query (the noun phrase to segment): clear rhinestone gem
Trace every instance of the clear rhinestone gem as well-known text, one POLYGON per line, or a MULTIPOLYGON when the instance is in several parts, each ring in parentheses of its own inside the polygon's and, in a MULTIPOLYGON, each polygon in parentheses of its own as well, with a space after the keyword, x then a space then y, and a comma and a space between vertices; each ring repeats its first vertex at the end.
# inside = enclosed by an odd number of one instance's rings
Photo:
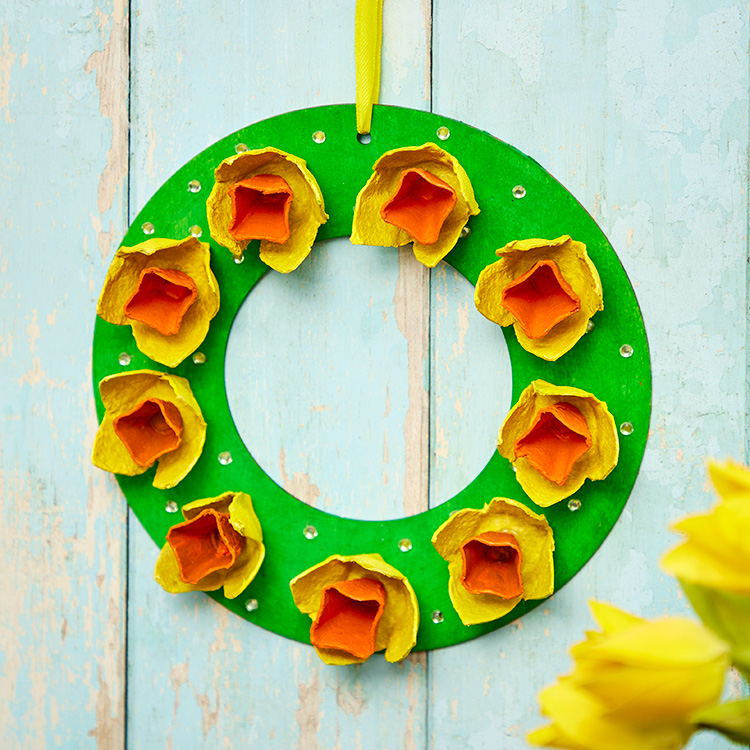
POLYGON ((153 235, 155 231, 154 225, 150 222, 143 222, 141 229, 145 235, 153 235))
POLYGON ((252 598, 245 601, 245 607, 246 611, 251 612, 257 610, 259 605, 257 599, 252 598))
POLYGON ((632 423, 628 422, 623 422, 620 426, 620 433, 625 436, 628 436, 632 434, 634 430, 632 423))
POLYGON ((567 506, 570 511, 576 511, 580 509, 581 508, 581 504, 580 500, 576 499, 572 499, 568 502, 567 506))
POLYGON ((449 128, 445 126, 442 126, 437 129, 436 133, 439 139, 443 140, 447 140, 450 136, 450 132, 449 128))
POLYGON ((235 149, 236 153, 241 153, 245 152, 249 150, 247 145, 244 143, 240 143, 235 146, 235 149))
POLYGON ((590 333, 594 328, 595 324, 592 319, 587 322, 586 331, 586 333, 590 333))
POLYGON ((201 183, 197 180, 191 180, 188 184, 188 191, 192 193, 198 193, 201 189, 201 183))
POLYGON ((407 538, 399 540, 398 546, 399 550, 403 552, 407 552, 412 550, 413 546, 411 540, 407 538))
POLYGON ((130 354, 126 352, 121 352, 118 358, 118 363, 122 366, 126 366, 130 364, 132 360, 132 358, 130 354))
POLYGON ((513 197, 517 199, 521 199, 525 197, 526 193, 525 187, 521 185, 516 185, 512 191, 513 197))
POLYGON ((205 354, 199 351, 198 351, 193 354, 192 359, 195 364, 200 365, 205 363, 207 358, 205 354))
POLYGON ((233 460, 230 451, 222 451, 218 456, 218 460, 220 464, 225 466, 231 464, 233 460))
POLYGON ((629 358, 633 356, 634 351, 631 345, 625 344, 620 347, 620 355, 624 358, 629 358))
POLYGON ((192 237, 198 238, 201 237, 202 233, 202 229, 199 225, 194 225, 190 227, 189 231, 192 237))
POLYGON ((234 258, 234 263, 236 264, 240 264, 244 263, 245 258, 244 254, 240 254, 242 255, 236 256, 234 258))
POLYGON ((172 514, 177 513, 179 509, 178 504, 173 500, 171 500, 166 503, 165 508, 166 512, 172 514))
POLYGON ((318 144, 325 142, 326 136, 323 131, 318 130, 313 133, 312 136, 313 141, 318 144))
POLYGON ((470 236, 472 230, 469 226, 465 225, 461 230, 460 235, 461 238, 465 238, 469 236, 470 236))
POLYGON ((315 539, 317 537, 318 533, 317 529, 311 525, 306 525, 303 530, 303 534, 306 539, 311 540, 315 539))
POLYGON ((439 610, 432 611, 431 619, 434 624, 438 624, 444 622, 444 617, 443 613, 439 610))

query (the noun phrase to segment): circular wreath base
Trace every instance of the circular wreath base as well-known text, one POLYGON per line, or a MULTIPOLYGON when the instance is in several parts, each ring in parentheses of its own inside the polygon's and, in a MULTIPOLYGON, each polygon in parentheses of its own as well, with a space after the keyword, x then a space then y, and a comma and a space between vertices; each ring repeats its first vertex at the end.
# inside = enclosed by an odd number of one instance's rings
MULTIPOLYGON (((224 365, 230 328, 241 303, 268 268, 259 260, 257 242, 250 245, 241 264, 208 236, 205 201, 213 184, 213 171, 221 161, 239 150, 271 145, 305 159, 322 189, 330 219, 319 231, 318 240, 350 235, 355 197, 370 176, 375 160, 387 150, 435 141, 457 158, 471 179, 481 213, 470 220, 470 232, 445 259, 474 285, 482 268, 496 260, 495 250, 518 238, 554 238, 566 233, 585 244, 603 282, 605 310, 594 317, 594 329, 557 362, 546 362, 520 348, 511 329, 504 329, 513 369, 513 402, 534 378, 583 389, 606 401, 617 424, 632 423, 632 432, 620 438, 620 463, 605 481, 586 483, 574 497, 580 504, 565 501, 543 510, 555 534, 555 591, 568 582, 600 546, 621 513, 635 481, 645 447, 650 417, 651 381, 647 339, 637 300, 621 263, 600 228, 573 196, 535 161, 483 131, 439 115, 397 107, 375 107, 371 140, 364 144, 356 137, 354 105, 335 105, 287 113, 247 127, 207 148, 172 176, 150 200, 130 227, 122 244, 132 246, 147 239, 142 226, 153 225, 153 236, 179 239, 202 227, 202 241, 211 242, 211 264, 221 289, 221 308, 200 348, 206 362, 188 359, 172 371, 188 379, 208 423, 207 441, 197 465, 175 489, 165 491, 152 488, 153 469, 137 477, 117 477, 127 501, 154 541, 163 546, 168 527, 182 519, 174 510, 189 502, 233 490, 250 493, 263 529, 267 557, 257 577, 237 600, 228 600, 218 591, 210 596, 249 622, 298 641, 309 642, 310 619, 295 608, 289 588, 291 578, 332 554, 377 553, 407 576, 419 599, 420 625, 416 650, 433 649, 467 641, 517 619, 541 602, 521 602, 508 616, 494 622, 466 627, 461 623, 448 598, 448 566, 431 546, 431 535, 452 511, 468 507, 479 508, 496 496, 510 497, 540 512, 521 489, 508 462, 495 453, 481 473, 452 499, 430 510, 408 518, 377 522, 340 518, 304 504, 271 480, 248 452, 232 420, 225 387, 224 365), (633 348, 631 356, 622 356, 619 349, 626 344, 633 348), (230 464, 218 460, 225 451, 233 457, 230 464)), ((109 374, 142 368, 163 369, 136 350, 130 327, 113 325, 97 318, 94 336, 93 375, 95 385, 109 374), (127 365, 119 364, 122 352, 131 355, 127 365)), ((104 411, 97 390, 97 411, 100 421, 104 411)))

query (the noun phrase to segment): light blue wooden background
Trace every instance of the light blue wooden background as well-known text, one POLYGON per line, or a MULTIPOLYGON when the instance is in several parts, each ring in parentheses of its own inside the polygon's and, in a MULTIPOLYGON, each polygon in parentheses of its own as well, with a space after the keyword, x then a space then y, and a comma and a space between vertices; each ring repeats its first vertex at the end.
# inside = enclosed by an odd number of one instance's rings
MULTIPOLYGON (((0 730, 3 748, 132 748, 523 748, 525 731, 541 723, 534 694, 569 667, 568 648, 591 623, 585 601, 600 597, 647 616, 687 610, 678 588, 657 569, 658 556, 672 541, 668 521, 712 502, 703 467, 705 455, 747 457, 748 7, 738 0, 621 0, 617 4, 579 0, 385 0, 382 103, 429 109, 485 129, 534 157, 574 193, 605 230, 630 275, 643 309, 654 363, 654 410, 645 462, 628 507, 602 549, 568 587, 518 623, 470 643, 388 665, 378 656, 356 670, 325 667, 310 648, 255 628, 200 595, 169 597, 150 579, 157 551, 132 516, 114 480, 88 463, 96 423, 89 372, 95 303, 103 277, 130 219, 175 169, 220 137, 257 120, 290 110, 354 99, 353 0, 234 2, 223 0, 5 0, 0 9, 0 362, 2 405, 0 559, 0 730)), ((322 508, 363 518, 396 517, 447 499, 485 464, 509 400, 510 372, 501 336, 473 310, 470 285, 444 265, 428 273, 403 251, 353 250, 346 239, 320 245, 293 280, 269 274, 244 305, 230 344, 228 386, 239 426, 263 466, 297 496, 322 508), (361 348, 361 328, 370 331, 371 345, 361 348)), ((690 748, 726 747, 713 736, 698 736, 690 748)))

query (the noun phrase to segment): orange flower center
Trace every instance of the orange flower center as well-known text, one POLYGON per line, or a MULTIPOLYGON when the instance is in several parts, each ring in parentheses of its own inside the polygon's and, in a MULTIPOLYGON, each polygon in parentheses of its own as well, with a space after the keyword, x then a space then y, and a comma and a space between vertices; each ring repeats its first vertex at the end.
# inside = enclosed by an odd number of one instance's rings
POLYGON ((472 594, 492 594, 505 599, 512 599, 522 595, 523 585, 521 574, 522 553, 518 542, 512 533, 489 531, 481 534, 465 542, 461 547, 463 567, 461 582, 465 589, 472 594))
POLYGON ((324 587, 321 596, 321 604, 312 625, 310 635, 311 643, 319 649, 334 649, 346 652, 359 659, 366 659, 373 654, 376 648, 378 625, 385 606, 386 593, 383 584, 376 579, 362 578, 335 583, 324 587))
POLYGON ((387 203, 383 205, 380 213, 382 220, 404 230, 421 244, 426 245, 434 244, 437 240, 444 223, 457 201, 456 193, 450 185, 424 169, 415 168, 402 171, 397 190, 387 203))
POLYGON ((190 276, 177 270, 148 267, 141 271, 136 289, 124 306, 124 312, 127 317, 144 323, 167 336, 174 335, 179 331, 183 317, 197 297, 196 284, 190 276))
POLYGON ((232 527, 228 514, 207 508, 194 518, 171 527, 167 535, 167 541, 174 552, 179 566, 181 580, 186 583, 197 584, 210 574, 216 571, 229 569, 234 565, 245 544, 245 538, 232 527))
POLYGON ((551 260, 540 260, 530 270, 507 285, 501 292, 501 304, 515 317, 525 334, 531 339, 538 339, 547 334, 555 325, 580 310, 580 299, 563 277, 556 263, 551 260))
POLYGON ((523 457, 547 479, 559 485, 564 485, 575 463, 592 446, 592 437, 584 416, 575 406, 565 402, 559 402, 553 405, 539 410, 530 429, 516 441, 514 448, 516 458, 523 457))
POLYGON ((179 410, 173 403, 159 399, 145 399, 129 412, 116 417, 113 421, 114 431, 123 443, 134 461, 142 467, 149 467, 161 456, 174 450, 180 445, 183 423, 179 410))
POLYGON ((289 214, 293 196, 292 189, 284 179, 278 175, 260 174, 240 181, 231 185, 229 191, 232 207, 232 222, 228 231, 235 240, 246 240, 259 239, 284 244, 290 237, 289 214))

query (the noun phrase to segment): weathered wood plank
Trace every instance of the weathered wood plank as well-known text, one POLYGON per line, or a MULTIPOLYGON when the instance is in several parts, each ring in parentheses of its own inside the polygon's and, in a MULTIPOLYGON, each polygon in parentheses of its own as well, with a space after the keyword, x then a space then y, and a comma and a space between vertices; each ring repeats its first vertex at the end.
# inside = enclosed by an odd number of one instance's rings
MULTIPOLYGON (((247 445, 267 471, 300 498, 335 513, 372 518, 403 515, 427 507, 427 273, 406 254, 374 248, 353 248, 346 239, 322 243, 296 273, 284 278, 272 273, 262 280, 241 311, 232 334, 227 365, 230 400, 242 435, 268 435, 247 445)), ((379 658, 357 669, 337 670, 323 665, 310 647, 293 643, 227 614, 203 596, 168 596, 150 580, 157 551, 139 527, 131 532, 129 584, 129 746, 215 747, 220 742, 235 748, 251 743, 264 747, 418 748, 425 743, 426 659, 418 654, 395 668, 379 658)), ((173 170, 217 138, 254 121, 293 109, 354 99, 353 27, 354 6, 346 1, 305 9, 291 3, 238 5, 222 2, 210 6, 214 24, 206 23, 204 6, 138 3, 133 15, 133 209, 137 211, 173 170)), ((428 7, 393 1, 385 8, 382 101, 421 107, 429 101, 424 79, 429 22, 428 7)))
POLYGON ((0 634, 0 734, 5 748, 52 747, 123 747, 124 738, 124 667, 126 506, 112 478, 91 467, 89 457, 96 426, 90 374, 94 303, 115 242, 126 226, 127 112, 127 18, 123 1, 47 6, 5 2, 0 23, 0 197, 4 218, 0 244, 2 283, 0 326, 0 376, 2 380, 2 446, 0 450, 0 634))
MULTIPOLYGON (((747 157, 747 11, 736 4, 689 2, 678 5, 633 1, 615 5, 531 0, 512 4, 468 3, 458 17, 450 6, 435 7, 434 92, 435 110, 482 127, 534 157, 566 185, 595 217, 613 243, 637 290, 650 340, 654 377, 652 435, 639 479, 625 512, 599 553, 566 589, 518 623, 475 642, 432 654, 429 746, 436 749, 460 746, 523 748, 525 731, 542 723, 536 708, 535 692, 571 668, 567 650, 591 624, 585 601, 595 596, 648 616, 689 610, 673 579, 659 573, 658 557, 675 539, 667 530, 668 520, 712 502, 705 480, 704 456, 745 455, 747 429, 746 312, 747 215, 744 171, 737 166, 747 157), (465 71, 482 76, 477 86, 465 71)), ((727 743, 709 735, 696 737, 690 748, 729 747, 727 743)))

